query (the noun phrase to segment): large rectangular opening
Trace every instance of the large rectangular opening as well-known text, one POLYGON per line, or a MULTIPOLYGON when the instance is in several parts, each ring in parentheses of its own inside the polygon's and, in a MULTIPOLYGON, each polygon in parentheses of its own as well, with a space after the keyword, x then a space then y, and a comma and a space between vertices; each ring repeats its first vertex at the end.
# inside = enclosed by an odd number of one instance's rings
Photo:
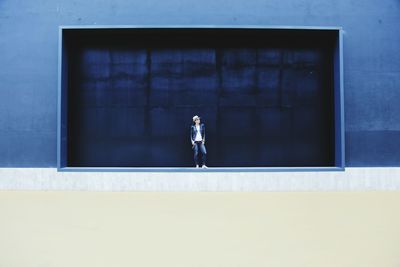
POLYGON ((343 119, 341 73, 340 29, 306 29, 202 27, 102 28, 71 28, 65 27, 61 30, 60 61, 59 169, 79 167, 124 168, 184 168, 194 166, 189 133, 193 115, 199 115, 206 126, 208 166, 216 168, 250 168, 336 167, 343 168, 343 119))

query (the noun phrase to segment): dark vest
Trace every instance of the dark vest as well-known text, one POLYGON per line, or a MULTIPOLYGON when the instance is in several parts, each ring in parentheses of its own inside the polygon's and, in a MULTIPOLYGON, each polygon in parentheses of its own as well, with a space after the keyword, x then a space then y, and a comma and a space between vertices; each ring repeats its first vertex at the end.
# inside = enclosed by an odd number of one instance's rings
MULTIPOLYGON (((196 137, 197 131, 197 129, 195 125, 192 125, 191 128, 191 141, 195 142, 194 141, 196 137)), ((200 125, 200 133, 202 137, 203 141, 205 141, 205 126, 202 122, 200 125)))

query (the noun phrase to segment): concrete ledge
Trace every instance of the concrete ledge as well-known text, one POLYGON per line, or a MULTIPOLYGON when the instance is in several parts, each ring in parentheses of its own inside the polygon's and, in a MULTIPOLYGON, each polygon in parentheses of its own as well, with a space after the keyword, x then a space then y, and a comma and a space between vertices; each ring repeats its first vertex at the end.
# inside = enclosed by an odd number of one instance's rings
POLYGON ((382 168, 348 168, 344 171, 337 172, 327 171, 309 172, 305 171, 293 172, 213 172, 193 172, 189 173, 157 172, 139 172, 135 173, 129 172, 57 172, 57 168, 0 168, 0 190, 45 190, 100 191, 156 191, 179 192, 219 191, 236 192, 277 191, 374 191, 378 190, 387 191, 400 190, 400 167, 384 167, 382 168))

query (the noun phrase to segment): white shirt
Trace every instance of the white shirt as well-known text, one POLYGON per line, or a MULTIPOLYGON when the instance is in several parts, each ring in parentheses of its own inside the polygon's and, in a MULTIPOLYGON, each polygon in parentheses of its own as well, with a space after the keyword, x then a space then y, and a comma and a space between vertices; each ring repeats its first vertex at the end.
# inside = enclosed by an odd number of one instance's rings
POLYGON ((197 131, 195 139, 195 141, 202 141, 202 137, 200 131, 200 126, 196 125, 195 128, 196 126, 197 131))

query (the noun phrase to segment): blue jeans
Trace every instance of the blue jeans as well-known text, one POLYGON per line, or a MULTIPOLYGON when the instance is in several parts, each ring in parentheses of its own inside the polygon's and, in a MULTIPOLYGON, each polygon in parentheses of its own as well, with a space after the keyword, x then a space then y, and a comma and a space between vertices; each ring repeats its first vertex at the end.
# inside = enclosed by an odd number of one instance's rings
POLYGON ((194 143, 194 148, 193 146, 194 154, 194 160, 196 165, 199 165, 198 155, 199 149, 200 149, 202 156, 202 164, 205 165, 206 161, 206 154, 207 154, 205 146, 201 141, 198 141, 194 143))

